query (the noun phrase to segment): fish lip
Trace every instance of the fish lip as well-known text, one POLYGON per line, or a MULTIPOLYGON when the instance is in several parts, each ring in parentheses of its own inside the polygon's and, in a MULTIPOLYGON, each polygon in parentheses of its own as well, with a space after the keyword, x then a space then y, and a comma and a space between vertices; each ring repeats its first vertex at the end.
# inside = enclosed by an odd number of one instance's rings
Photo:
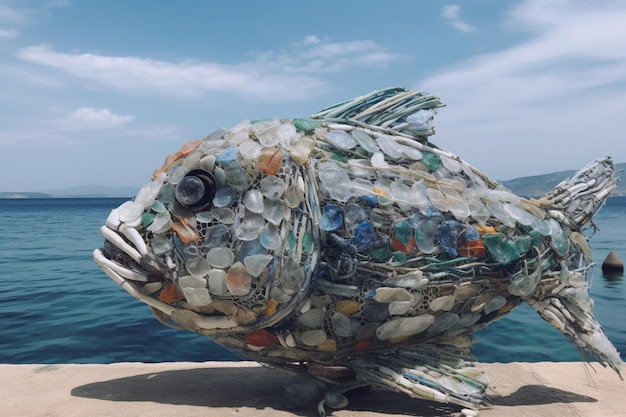
POLYGON ((101 230, 105 228, 108 229, 103 234, 105 238, 104 246, 94 252, 94 259, 100 268, 106 271, 106 268, 111 269, 117 273, 120 277, 131 281, 146 282, 158 282, 163 281, 168 278, 167 268, 160 262, 152 252, 146 252, 139 254, 123 237, 120 233, 105 226, 101 230))

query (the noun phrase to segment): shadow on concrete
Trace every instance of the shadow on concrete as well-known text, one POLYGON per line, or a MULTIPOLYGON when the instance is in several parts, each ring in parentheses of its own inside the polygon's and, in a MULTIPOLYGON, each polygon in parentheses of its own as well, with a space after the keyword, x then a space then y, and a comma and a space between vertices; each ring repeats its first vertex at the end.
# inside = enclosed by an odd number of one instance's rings
MULTIPOLYGON (((148 373, 83 385, 72 389, 71 396, 112 401, 132 402, 143 401, 174 405, 187 405, 209 407, 272 409, 279 411, 286 411, 302 417, 318 417, 316 406, 322 394, 320 393, 312 400, 298 402, 299 408, 294 410, 286 405, 288 387, 293 387, 299 380, 292 376, 266 368, 250 368, 225 367, 221 368, 199 368, 148 373)), ((460 411, 459 407, 410 398, 406 395, 370 388, 361 388, 345 394, 350 399, 346 410, 375 412, 389 414, 429 417, 448 417, 460 411)), ((508 396, 494 397, 488 399, 496 406, 538 405, 556 403, 587 402, 596 402, 597 399, 539 385, 527 385, 508 396)))
MULTIPOLYGON (((72 389, 71 396, 111 401, 134 402, 145 401, 173 405, 187 405, 213 407, 271 409, 288 412, 301 417, 317 417, 317 403, 321 397, 321 392, 313 401, 305 402, 296 410, 286 407, 286 389, 297 380, 292 376, 274 370, 263 368, 250 368, 225 367, 221 368, 203 368, 167 371, 137 375, 83 385, 72 389)), ((401 394, 368 388, 361 388, 345 394, 349 400, 347 410, 429 417, 447 417, 461 409, 459 407, 410 398, 401 394)))
POLYGON ((491 397, 490 399, 494 405, 499 406, 543 405, 545 404, 562 403, 587 402, 598 402, 595 398, 590 397, 541 385, 527 385, 521 387, 510 395, 498 397, 491 397))

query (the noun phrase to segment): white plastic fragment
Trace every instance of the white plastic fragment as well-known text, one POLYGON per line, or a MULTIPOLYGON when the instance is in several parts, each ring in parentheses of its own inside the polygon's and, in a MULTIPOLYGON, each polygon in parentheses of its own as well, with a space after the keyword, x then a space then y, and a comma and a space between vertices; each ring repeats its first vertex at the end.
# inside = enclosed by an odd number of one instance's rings
POLYGON ((127 226, 126 224, 121 224, 118 230, 121 233, 132 243, 142 256, 145 256, 148 252, 148 250, 145 242, 138 231, 135 228, 127 226))
POLYGON ((139 204, 145 209, 152 205, 156 199, 164 183, 167 179, 167 175, 165 172, 161 172, 150 182, 144 185, 139 191, 134 201, 139 204))
POLYGON ((113 244, 128 255, 137 262, 139 263, 142 256, 136 249, 132 247, 118 234, 106 226, 101 226, 100 231, 104 238, 113 244))
POLYGON ((117 231, 121 223, 119 215, 119 208, 114 208, 116 209, 112 209, 108 216, 106 220, 105 225, 112 230, 117 231))
POLYGON ((101 251, 97 250, 94 253, 94 259, 99 266, 105 266, 115 272, 120 276, 124 278, 136 281, 147 282, 147 275, 140 272, 131 270, 120 265, 115 262, 110 260, 103 255, 101 251))

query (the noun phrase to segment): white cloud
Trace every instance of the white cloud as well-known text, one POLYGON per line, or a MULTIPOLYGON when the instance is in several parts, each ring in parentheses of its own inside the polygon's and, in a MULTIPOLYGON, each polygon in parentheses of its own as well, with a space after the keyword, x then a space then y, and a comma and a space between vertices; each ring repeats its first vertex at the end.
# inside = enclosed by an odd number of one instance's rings
POLYGON ((27 22, 28 20, 25 13, 17 10, 6 5, 0 4, 0 39, 12 39, 18 37, 19 31, 13 28, 12 26, 18 26, 23 24, 27 22))
MULTIPOLYGON (((626 129, 626 119, 617 111, 626 107, 626 25, 626 4, 619 5, 614 2, 600 2, 588 3, 582 0, 526 0, 509 12, 507 27, 530 33, 530 37, 507 49, 475 56, 420 82, 419 87, 435 92, 449 105, 440 115, 439 133, 462 139, 454 151, 472 161, 487 161, 486 165, 498 165, 500 170, 515 175, 516 165, 519 175, 528 174, 532 165, 537 173, 574 168, 601 154, 614 154, 619 162, 626 159, 626 154, 620 137, 626 129)), ((439 135, 435 140, 448 140, 439 135)))
POLYGON ((344 55, 366 54, 381 49, 372 41, 353 41, 349 42, 341 42, 321 44, 307 51, 303 51, 301 54, 302 57, 307 58, 313 57, 326 59, 327 60, 331 60, 344 55))
POLYGON ((447 22, 449 24, 456 29, 466 33, 472 32, 476 29, 474 27, 462 21, 460 16, 461 12, 461 7, 457 5, 448 5, 443 8, 442 12, 442 16, 447 22))
POLYGON ((400 56, 395 54, 389 53, 372 41, 352 41, 350 42, 341 42, 321 44, 307 51, 301 52, 301 57, 305 60, 313 59, 321 60, 335 71, 341 71, 347 69, 351 66, 362 66, 379 65, 384 66, 400 58, 400 56))
POLYGON ((88 107, 83 107, 77 109, 71 113, 59 120, 58 123, 62 128, 69 130, 93 130, 112 129, 122 127, 134 119, 134 116, 124 116, 113 113, 108 108, 96 109, 88 107))
POLYGON ((335 42, 318 40, 318 42, 300 43, 298 48, 291 50, 267 51, 260 53, 253 54, 255 58, 255 65, 265 68, 275 74, 283 73, 283 77, 289 78, 298 75, 310 77, 318 81, 325 86, 322 76, 326 74, 340 73, 359 68, 386 68, 392 63, 404 60, 405 56, 389 52, 383 47, 372 41, 366 40, 335 42))
MULTIPOLYGON (((626 81, 626 28, 623 24, 626 19, 626 6, 620 11, 598 9, 594 6, 586 10, 573 11, 575 7, 567 8, 567 14, 559 6, 559 12, 554 14, 550 6, 564 1, 538 0, 526 2, 512 12, 511 19, 519 24, 534 25, 540 17, 552 16, 552 20, 539 29, 531 39, 501 51, 476 56, 424 81, 429 85, 444 89, 456 97, 470 98, 479 91, 497 94, 513 108, 547 100, 580 93, 586 89, 626 81), (529 4, 535 6, 541 2, 544 7, 534 7, 535 13, 529 13, 529 4)), ((570 0, 569 4, 574 7, 578 2, 570 0)))
POLYGON ((3 63, 0 67, 0 77, 4 80, 5 84, 3 90, 0 94, 2 97, 2 92, 6 93, 9 89, 8 86, 27 85, 30 87, 37 86, 48 88, 60 88, 63 84, 59 79, 49 72, 36 71, 27 68, 19 63, 3 63))
POLYGON ((15 23, 22 23, 27 20, 24 14, 20 12, 15 9, 5 5, 0 5, 0 21, 15 23))
POLYGON ((18 31, 10 29, 0 29, 0 38, 14 38, 18 36, 18 31))
POLYGON ((64 72, 110 88, 146 94, 161 94, 177 96, 198 96, 210 92, 225 92, 272 101, 279 100, 305 99, 322 93, 328 87, 321 75, 330 72, 338 72, 353 68, 383 67, 402 57, 390 53, 372 41, 324 42, 312 35, 305 38, 304 42, 290 50, 270 51, 252 54, 252 61, 229 65, 212 62, 197 63, 193 62, 168 62, 133 56, 111 56, 88 53, 59 53, 49 46, 31 46, 19 50, 16 56, 26 61, 58 69, 64 72))
POLYGON ((303 39, 302 44, 305 45, 316 44, 320 43, 320 41, 317 36, 313 35, 308 35, 303 39))
POLYGON ((243 95, 279 99, 297 98, 299 94, 309 94, 321 87, 321 81, 305 76, 284 77, 270 72, 251 64, 229 65, 214 63, 173 63, 146 58, 106 56, 86 53, 76 54, 57 52, 46 46, 34 46, 18 50, 18 56, 24 60, 43 65, 60 69, 72 75, 92 81, 105 86, 125 91, 153 94, 155 93, 176 96, 197 96, 207 92, 228 92, 243 95))
MULTIPOLYGON (((41 146, 51 148, 66 148, 70 146, 83 145, 87 140, 91 143, 115 140, 126 144, 130 147, 139 142, 149 141, 157 150, 161 143, 181 142, 190 139, 186 132, 180 126, 168 125, 139 125, 135 123, 129 123, 135 118, 131 116, 107 115, 108 109, 79 109, 63 117, 52 120, 33 120, 27 125, 0 128, 0 146, 15 146, 24 147, 41 146), (115 131, 115 136, 111 135, 111 131, 115 131)), ((163 149, 168 149, 166 144, 163 149)))

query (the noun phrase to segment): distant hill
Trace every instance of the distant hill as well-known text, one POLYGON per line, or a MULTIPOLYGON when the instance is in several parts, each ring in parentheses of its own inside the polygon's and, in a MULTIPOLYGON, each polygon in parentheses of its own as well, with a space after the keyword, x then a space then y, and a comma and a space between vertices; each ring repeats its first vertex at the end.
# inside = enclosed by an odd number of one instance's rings
POLYGON ((28 198, 32 199, 39 198, 53 198, 50 194, 43 193, 29 192, 0 192, 0 198, 5 199, 24 199, 28 198))
POLYGON ((78 186, 55 190, 50 190, 44 191, 47 193, 57 197, 82 197, 89 198, 87 197, 97 198, 120 197, 134 197, 139 190, 139 187, 111 187, 96 185, 84 185, 82 186, 78 186))
POLYGON ((0 198, 10 199, 17 198, 129 198, 134 197, 137 193, 140 187, 111 187, 95 185, 86 185, 54 190, 47 190, 43 192, 0 192, 0 198))
MULTIPOLYGON (((516 194, 522 196, 536 197, 544 195, 560 182, 577 172, 576 170, 568 170, 547 174, 518 178, 500 182, 506 187, 516 194)), ((618 187, 613 194, 613 196, 622 196, 626 195, 626 182, 620 181, 618 187)), ((626 169, 626 163, 615 164, 616 170, 622 170, 626 169)))
MULTIPOLYGON (((13 198, 133 198, 137 193, 140 187, 110 187, 94 185, 86 185, 54 190, 49 190, 42 192, 0 192, 0 198, 4 199, 13 198)), ((543 195, 563 180, 574 174, 576 170, 569 170, 540 175, 524 177, 499 182, 516 194, 521 196, 536 197, 543 195)), ((626 196, 626 181, 621 181, 613 195, 616 196, 626 196)), ((626 170, 626 163, 616 164, 616 170, 626 170)))

